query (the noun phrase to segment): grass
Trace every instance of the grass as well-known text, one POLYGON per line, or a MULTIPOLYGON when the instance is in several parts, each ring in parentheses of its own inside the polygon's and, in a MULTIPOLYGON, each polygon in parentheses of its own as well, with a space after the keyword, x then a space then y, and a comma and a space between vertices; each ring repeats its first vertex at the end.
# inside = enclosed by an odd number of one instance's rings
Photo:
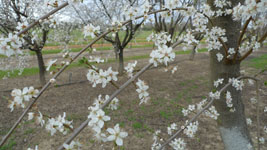
MULTIPOLYGON (((25 68, 21 75, 19 76, 24 76, 33 75, 37 74, 39 71, 40 70, 36 67, 32 67, 34 68, 25 68)), ((9 74, 11 75, 8 77, 13 78, 18 77, 19 70, 9 71, 4 71, 0 70, 0 78, 4 78, 3 77, 8 75, 9 74)), ((147 55, 145 55, 133 56, 124 58, 124 61, 137 60, 150 58, 149 57, 148 53, 147 55)), ((177 55, 189 54, 191 52, 189 51, 179 51, 174 53, 177 55)), ((76 67, 77 67, 84 66, 78 63, 74 63, 70 65, 69 68, 76 67)), ((112 59, 108 59, 108 63, 112 63, 117 61, 116 60, 115 58, 110 58, 112 59)), ((205 49, 201 49, 203 50, 199 50, 199 52, 204 52, 208 50, 205 49)))
POLYGON ((257 69, 263 69, 267 68, 267 54, 265 54, 261 55, 261 56, 256 58, 252 58, 249 63, 249 66, 253 67, 257 69))
MULTIPOLYGON (((262 69, 267 68, 267 54, 263 54, 263 55, 257 58, 254 58, 249 61, 249 66, 253 67, 257 69, 262 69)), ((21 76, 25 76, 38 74, 39 70, 37 67, 32 67, 34 68, 25 68, 21 75, 21 76)), ((2 78, 7 75, 10 74, 10 78, 13 78, 18 77, 19 70, 15 70, 11 72, 12 71, 4 71, 0 70, 0 78, 2 78)), ((134 60, 146 59, 150 57, 149 56, 148 54, 146 55, 133 56, 124 58, 125 62, 127 61, 134 60)), ((189 54, 192 52, 190 51, 178 51, 174 53, 177 55, 182 55, 189 54)), ((84 66, 78 63, 74 63, 70 65, 69 68, 75 67, 79 67, 84 66)), ((117 61, 116 60, 115 58, 110 58, 112 59, 108 59, 108 63, 112 63, 117 61)), ((200 54, 202 52, 207 52, 207 49, 205 48, 199 50, 200 54)), ((181 85, 182 85, 186 84, 182 82, 181 85)))
POLYGON ((17 144, 15 140, 12 138, 11 138, 7 144, 1 147, 0 146, 0 150, 12 150, 13 149, 13 145, 14 146, 17 144))

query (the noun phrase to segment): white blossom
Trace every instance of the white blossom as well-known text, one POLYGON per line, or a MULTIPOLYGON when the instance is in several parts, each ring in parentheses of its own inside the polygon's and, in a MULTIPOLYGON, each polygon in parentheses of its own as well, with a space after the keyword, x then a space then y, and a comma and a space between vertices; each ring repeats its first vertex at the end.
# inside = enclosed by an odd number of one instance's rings
POLYGON ((136 91, 138 92, 140 101, 139 105, 141 105, 143 103, 148 103, 146 102, 150 99, 149 94, 147 91, 149 87, 149 86, 145 84, 145 82, 139 79, 138 78, 138 82, 136 82, 137 87, 136 91))
POLYGON ((223 84, 224 79, 222 78, 217 79, 219 80, 214 81, 214 85, 216 88, 221 84, 223 84))
POLYGON ((96 27, 91 24, 89 24, 85 26, 83 30, 84 37, 91 36, 93 38, 95 38, 96 34, 99 34, 100 32, 100 26, 98 26, 96 27))
POLYGON ((198 121, 196 121, 192 123, 192 121, 184 130, 184 135, 185 133, 188 137, 193 138, 198 129, 198 124, 199 126, 198 121))
POLYGON ((224 56, 220 53, 218 53, 216 54, 218 62, 222 61, 224 56))
POLYGON ((114 128, 109 128, 108 127, 107 132, 110 134, 107 138, 108 141, 112 141, 117 142, 115 143, 119 146, 122 146, 123 144, 123 138, 127 137, 128 135, 128 133, 123 131, 122 132, 119 126, 119 124, 116 124, 114 128))
POLYGON ((46 66, 47 66, 46 71, 49 71, 52 65, 56 63, 57 61, 57 59, 53 59, 55 60, 49 60, 46 66))
POLYGON ((249 117, 248 119, 247 117, 246 122, 248 125, 252 125, 252 121, 249 117))
POLYGON ((179 138, 178 139, 176 138, 172 141, 171 141, 169 145, 175 150, 185 150, 186 148, 186 144, 183 139, 179 138))
POLYGON ((227 107, 231 108, 232 107, 233 107, 232 99, 231 94, 229 91, 227 91, 226 96, 226 101, 227 107))
POLYGON ((243 81, 241 81, 235 78, 229 78, 229 83, 232 83, 232 86, 236 88, 236 90, 242 90, 242 88, 244 85, 243 81))
POLYGON ((70 144, 68 144, 64 143, 63 146, 66 150, 81 150, 82 145, 78 142, 73 141, 72 140, 70 144))

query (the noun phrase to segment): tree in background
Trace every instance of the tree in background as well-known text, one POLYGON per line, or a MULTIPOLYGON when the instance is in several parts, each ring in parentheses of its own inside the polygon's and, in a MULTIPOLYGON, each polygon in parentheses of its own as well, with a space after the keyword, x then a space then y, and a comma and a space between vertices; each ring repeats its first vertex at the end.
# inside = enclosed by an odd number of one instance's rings
MULTIPOLYGON (((122 0, 115 1, 111 0, 96 0, 92 1, 89 1, 83 5, 79 6, 79 9, 73 7, 77 13, 78 17, 83 21, 85 25, 89 24, 96 25, 103 29, 111 28, 113 26, 118 26, 115 33, 107 35, 103 37, 106 41, 112 44, 114 48, 116 58, 119 57, 119 64, 118 71, 121 76, 124 71, 124 50, 132 39, 133 39, 137 31, 141 26, 145 20, 143 18, 138 20, 132 21, 123 27, 119 22, 128 20, 130 16, 136 16, 136 14, 141 13, 138 11, 139 7, 142 7, 142 10, 149 10, 149 8, 144 8, 148 6, 148 4, 145 0, 130 0, 126 1, 122 0), (129 16, 124 15, 122 15, 125 10, 129 16), (121 26, 123 30, 119 30, 120 26, 121 26), (82 10, 85 12, 83 12, 78 10, 82 10)), ((96 33, 96 35, 100 35, 104 31, 100 31, 102 32, 96 33)), ((90 28, 89 25, 84 28, 90 28)))
MULTIPOLYGON (((16 33, 26 28, 28 25, 39 17, 38 15, 41 11, 44 13, 48 11, 40 5, 43 1, 39 1, 35 3, 31 1, 23 0, 0 0, 0 32, 5 36, 9 36, 9 32, 16 33)), ((46 83, 45 74, 46 70, 44 61, 42 53, 42 49, 43 49, 48 38, 48 34, 51 28, 53 28, 56 24, 56 20, 45 20, 41 23, 33 29, 32 29, 26 34, 22 35, 24 41, 25 41, 20 49, 26 49, 19 55, 26 54, 25 50, 28 49, 36 54, 38 62, 39 72, 39 77, 41 85, 43 85, 46 83)))

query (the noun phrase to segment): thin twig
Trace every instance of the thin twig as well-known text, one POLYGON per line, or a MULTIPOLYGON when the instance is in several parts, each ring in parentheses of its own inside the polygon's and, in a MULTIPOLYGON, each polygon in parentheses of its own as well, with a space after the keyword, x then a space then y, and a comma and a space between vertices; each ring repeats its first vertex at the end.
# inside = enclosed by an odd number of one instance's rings
MULTIPOLYGON (((247 58, 253 51, 253 47, 251 47, 249 51, 242 56, 239 60, 240 62, 247 58)), ((265 40, 267 36, 267 32, 260 38, 260 40, 256 41, 260 43, 261 43, 265 40)))
MULTIPOLYGON (((140 71, 136 74, 130 79, 126 82, 117 90, 112 94, 108 100, 107 99, 103 105, 101 105, 100 109, 102 109, 106 107, 115 97, 119 94, 130 84, 137 78, 141 75, 153 65, 153 64, 149 63, 151 64, 148 64, 140 71)), ((77 129, 75 129, 71 136, 63 143, 69 144, 76 136, 80 134, 83 129, 87 126, 90 120, 91 119, 88 119, 82 123, 77 129)), ((62 145, 57 149, 60 150, 64 149, 63 145, 62 145)))
MULTIPOLYGON (((185 128, 181 128, 172 136, 163 143, 159 149, 160 150, 161 150, 169 143, 181 133, 188 125, 199 117, 205 110, 209 108, 214 101, 216 99, 211 99, 211 101, 201 110, 193 117, 185 124, 185 128)), ((222 88, 221 89, 219 92, 221 93, 225 90, 227 90, 225 89, 233 83, 230 82, 228 83, 222 88)), ((237 78, 235 78, 239 80, 246 77, 243 76, 241 76, 237 78)), ((208 98, 209 100, 209 97, 208 98)))
POLYGON ((242 41, 242 39, 245 33, 249 23, 252 19, 252 17, 250 17, 245 23, 243 28, 239 37, 237 46, 235 50, 235 54, 233 60, 235 61, 238 55, 238 51, 242 41))
MULTIPOLYGON (((3 138, 0 144, 0 146, 4 146, 3 145, 13 132, 17 127, 22 120, 23 118, 35 103, 44 92, 51 84, 50 82, 47 82, 43 87, 38 95, 27 107, 19 118, 9 131, 3 138)), ((69 64, 70 64, 76 60, 80 55, 94 44, 99 40, 111 32, 112 32, 112 30, 108 30, 97 37, 92 41, 77 54, 72 58, 69 64)), ((55 79, 69 66, 65 64, 53 77, 53 79, 55 79)), ((52 11, 49 13, 47 14, 52 14, 56 12, 55 10, 57 10, 57 11, 63 8, 68 5, 68 3, 64 3, 56 9, 52 11)), ((148 13, 148 15, 149 15, 165 11, 169 10, 167 9, 163 9, 165 10, 159 10, 152 12, 148 13)), ((25 30, 21 31, 21 34, 27 32, 30 28, 34 26, 34 25, 35 24, 31 25, 27 28, 25 30)), ((122 23, 122 27, 123 26, 131 22, 133 20, 129 20, 122 23)), ((185 8, 175 8, 177 9, 172 9, 175 10, 188 10, 185 8)), ((144 17, 144 15, 141 15, 137 17, 134 19, 138 19, 144 17)), ((152 63, 146 66, 148 66, 149 69, 150 65, 152 66, 152 63)), ((44 16, 48 17, 47 15, 44 16)), ((142 71, 141 69, 140 73, 142 71)), ((41 18, 42 20, 42 17, 41 18)))
POLYGON ((59 6, 51 11, 45 15, 39 18, 34 22, 32 23, 23 30, 18 33, 17 35, 19 36, 25 33, 35 26, 36 25, 40 23, 40 21, 42 21, 60 10, 69 5, 69 3, 67 2, 65 2, 59 6))

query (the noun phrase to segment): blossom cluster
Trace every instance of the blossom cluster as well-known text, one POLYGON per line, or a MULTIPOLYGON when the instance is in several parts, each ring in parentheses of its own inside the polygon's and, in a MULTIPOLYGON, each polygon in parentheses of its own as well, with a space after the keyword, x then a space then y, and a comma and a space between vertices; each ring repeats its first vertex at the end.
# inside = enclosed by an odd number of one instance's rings
POLYGON ((146 102, 150 99, 149 94, 147 91, 149 87, 149 86, 145 84, 145 82, 139 79, 138 78, 138 82, 136 82, 136 84, 138 88, 135 90, 138 92, 140 101, 139 105, 141 105, 143 103, 148 103, 146 102))
POLYGON ((23 53, 20 48, 21 48, 23 43, 23 39, 14 34, 10 33, 9 33, 7 38, 3 37, 0 36, 0 54, 4 55, 8 57, 13 56, 11 55, 23 54, 23 53))
POLYGON ((87 79, 93 84, 92 87, 96 87, 97 84, 102 84, 103 89, 105 86, 106 88, 107 83, 111 82, 113 79, 113 81, 117 81, 117 78, 118 72, 114 72, 110 66, 107 70, 99 69, 100 70, 93 69, 89 69, 88 73, 87 74, 87 79))
POLYGON ((167 35, 169 34, 167 32, 163 32, 157 33, 152 32, 152 34, 151 34, 147 37, 147 41, 153 41, 155 45, 155 46, 160 47, 161 47, 167 44, 167 42, 170 42, 171 40, 171 35, 167 35))
MULTIPOLYGON (((181 127, 185 129, 183 131, 184 133, 184 134, 191 138, 193 138, 198 129, 198 125, 199 125, 198 121, 194 121, 196 122, 191 123, 193 122, 189 123, 189 125, 188 125, 184 128, 185 127, 181 127)), ((186 123, 186 125, 188 121, 187 119, 186 123)))
POLYGON ((229 78, 229 83, 232 83, 232 85, 235 89, 236 87, 236 90, 240 90, 241 92, 243 85, 244 87, 244 85, 243 81, 239 80, 235 78, 229 78))
POLYGON ((158 63, 162 63, 167 66, 170 62, 174 61, 175 56, 175 52, 174 54, 172 47, 169 47, 165 45, 164 45, 160 47, 159 46, 157 50, 153 50, 150 54, 150 58, 151 57, 149 61, 151 63, 156 67, 158 66, 158 63))
POLYGON ((258 1, 254 0, 246 0, 243 6, 239 2, 239 4, 233 8, 233 19, 235 20, 248 19, 250 17, 254 16, 259 13, 264 13, 266 10, 267 1, 265 0, 258 1))
POLYGON ((209 109, 210 110, 205 110, 205 115, 215 120, 217 120, 218 116, 220 115, 217 111, 214 106, 210 106, 209 109))
POLYGON ((58 131, 65 135, 66 135, 68 130, 66 129, 73 129, 72 122, 73 121, 69 121, 65 119, 66 115, 65 111, 63 114, 63 116, 60 115, 56 118, 49 118, 46 125, 46 130, 50 132, 51 136, 52 136, 58 131))
POLYGON ((134 63, 128 63, 128 65, 123 69, 125 69, 127 74, 129 78, 133 77, 133 73, 135 66, 136 68, 137 62, 136 60, 134 63))
MULTIPOLYGON (((102 95, 100 95, 95 99, 94 104, 95 105, 100 106, 104 104, 106 100, 107 101, 110 97, 109 95, 104 95, 106 96, 102 98, 102 95)), ((110 102, 110 103, 107 108, 111 109, 112 110, 117 110, 118 109, 119 101, 116 97, 110 102)))
POLYGON ((26 102, 30 101, 30 99, 35 97, 39 94, 39 90, 35 89, 31 86, 32 87, 24 87, 21 91, 20 89, 16 89, 12 90, 11 95, 14 98, 12 102, 11 100, 9 103, 9 106, 7 106, 11 109, 11 113, 14 109, 14 107, 19 106, 23 108, 25 108, 25 103, 23 102, 28 101, 26 102))
MULTIPOLYGON (((123 145, 123 138, 127 137, 128 135, 128 133, 121 130, 119 126, 119 124, 116 124, 114 128, 109 128, 106 130, 109 134, 109 136, 106 135, 102 130, 106 121, 109 121, 111 118, 109 116, 105 115, 105 113, 100 107, 99 100, 96 100, 93 106, 88 107, 89 111, 90 109, 90 115, 89 113, 88 117, 90 120, 88 124, 88 126, 92 127, 92 128, 95 133, 95 137, 99 140, 105 142, 110 141, 114 141, 118 147, 123 145)), ((101 97, 97 99, 101 99, 101 97)))
POLYGON ((186 144, 183 139, 179 138, 176 138, 172 141, 171 141, 169 145, 175 150, 185 150, 186 148, 186 144))
POLYGON ((83 30, 84 37, 91 36, 91 38, 95 38, 96 35, 100 33, 100 26, 96 26, 96 27, 91 24, 89 24, 85 26, 83 30))

